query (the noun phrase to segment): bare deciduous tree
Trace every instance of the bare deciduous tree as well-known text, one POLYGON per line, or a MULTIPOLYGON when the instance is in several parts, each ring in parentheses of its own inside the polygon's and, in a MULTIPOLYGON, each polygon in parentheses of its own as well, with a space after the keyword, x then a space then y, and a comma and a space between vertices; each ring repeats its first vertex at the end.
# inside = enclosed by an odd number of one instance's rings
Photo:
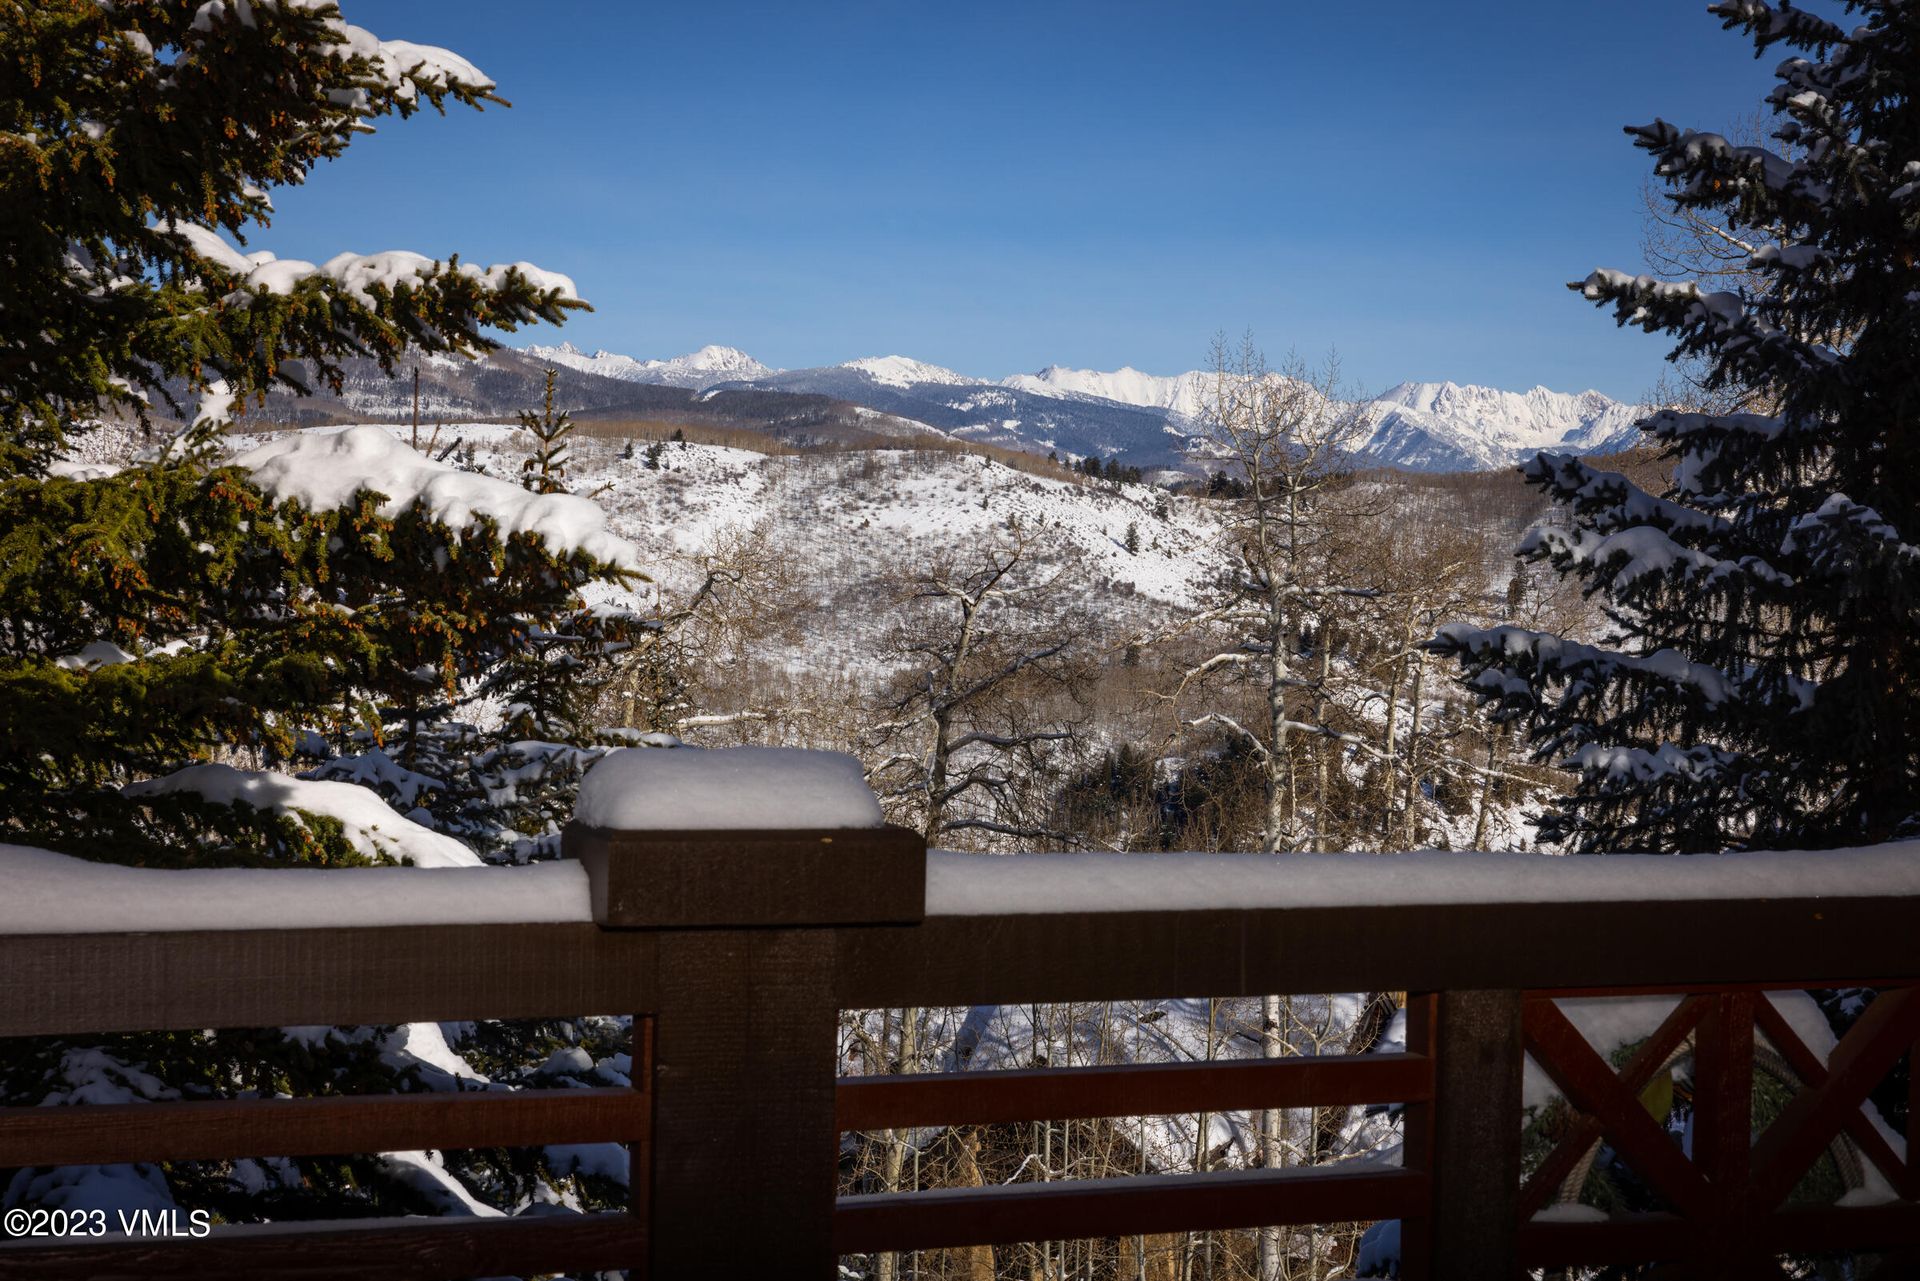
POLYGON ((782 625, 786 595, 795 589, 787 558, 761 528, 725 534, 691 563, 699 581, 681 595, 662 597, 645 630, 621 659, 601 698, 605 723, 647 731, 684 735, 691 732, 767 721, 778 709, 747 707, 716 708, 712 700, 739 650, 782 625))
POLYGON ((869 772, 876 792, 897 819, 918 828, 930 842, 954 837, 1066 843, 1073 837, 1049 819, 1052 792, 1077 736, 1088 669, 1077 643, 1088 633, 1056 599, 1070 565, 1059 564, 1044 578, 1031 577, 1035 559, 1029 536, 1014 530, 1000 545, 981 550, 972 561, 936 563, 911 584, 916 616, 895 635, 895 652, 905 663, 892 683, 868 737, 875 763, 869 772))
MULTIPOLYGON (((1088 633, 1056 599, 1069 566, 1059 564, 1045 578, 1035 578, 1030 535, 1017 529, 969 559, 937 563, 915 577, 909 589, 914 614, 896 635, 894 650, 903 662, 868 737, 873 788, 894 817, 918 828, 928 840, 1064 844, 1072 838, 1049 819, 1049 805, 1063 764, 1072 758, 1088 671, 1076 643, 1088 633)), ((923 1010, 900 1010, 895 1053, 883 1026, 881 1052, 904 1074, 919 1069, 923 1010)), ((909 1135, 893 1130, 881 1135, 880 1186, 897 1191, 905 1170, 909 1135)), ((876 1277, 890 1281, 898 1275, 898 1255, 887 1253, 877 1258, 876 1277)))
POLYGON ((1331 498, 1350 478, 1351 449, 1363 439, 1368 424, 1358 403, 1343 392, 1336 358, 1313 367, 1294 355, 1275 371, 1246 339, 1235 349, 1216 339, 1203 445, 1206 456, 1245 486, 1245 495, 1221 504, 1220 518, 1231 561, 1211 590, 1212 601, 1180 627, 1217 636, 1225 643, 1183 672, 1169 700, 1186 728, 1219 725, 1242 737, 1261 761, 1265 803, 1260 836, 1263 853, 1297 847, 1293 741, 1296 737, 1332 734, 1324 723, 1293 719, 1288 695, 1314 689, 1314 677, 1293 667, 1302 627, 1334 600, 1371 597, 1371 586, 1338 580, 1339 559, 1329 556, 1331 498), (1261 715, 1252 726, 1217 708, 1186 718, 1181 710, 1206 694, 1236 683, 1258 689, 1261 715))
MULTIPOLYGON (((1170 698, 1178 718, 1189 728, 1219 724, 1244 739, 1260 762, 1264 796, 1259 846, 1265 854, 1300 847, 1296 739, 1336 736, 1324 719, 1329 665, 1322 660, 1317 674, 1294 670, 1303 625, 1324 617, 1327 603, 1373 595, 1370 587, 1340 580, 1331 522, 1332 496, 1347 485, 1353 449, 1363 438, 1368 424, 1355 398, 1344 393, 1336 357, 1314 366, 1292 355, 1276 371, 1246 338, 1235 348, 1216 338, 1202 446, 1208 459, 1244 486, 1244 495, 1222 505, 1221 521, 1230 556, 1209 605, 1187 623, 1222 638, 1225 644, 1185 671, 1170 698), (1181 705, 1221 685, 1252 685, 1259 693, 1260 716, 1251 726, 1217 708, 1184 718, 1181 705), (1288 700, 1306 696, 1313 718, 1297 720, 1288 700)), ((1262 997, 1260 1037, 1262 1057, 1282 1057, 1291 1016, 1281 996, 1262 997)), ((1274 1168, 1286 1163, 1283 1113, 1268 1109, 1259 1119, 1261 1161, 1274 1168)), ((1258 1233, 1258 1269, 1262 1281, 1276 1281, 1280 1274, 1281 1230, 1273 1226, 1258 1233)), ((1324 801, 1323 780, 1315 795, 1324 801)))

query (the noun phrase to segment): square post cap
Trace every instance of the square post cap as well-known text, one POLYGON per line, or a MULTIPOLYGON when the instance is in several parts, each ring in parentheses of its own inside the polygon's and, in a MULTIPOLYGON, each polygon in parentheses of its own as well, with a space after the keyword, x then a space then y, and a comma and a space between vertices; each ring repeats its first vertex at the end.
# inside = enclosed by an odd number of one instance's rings
POLYGON ((574 819, 563 832, 563 853, 586 865, 596 922, 615 928, 717 928, 918 923, 925 914, 925 842, 918 833, 886 825, 857 760, 841 753, 758 747, 624 749, 593 765, 582 785, 574 819))

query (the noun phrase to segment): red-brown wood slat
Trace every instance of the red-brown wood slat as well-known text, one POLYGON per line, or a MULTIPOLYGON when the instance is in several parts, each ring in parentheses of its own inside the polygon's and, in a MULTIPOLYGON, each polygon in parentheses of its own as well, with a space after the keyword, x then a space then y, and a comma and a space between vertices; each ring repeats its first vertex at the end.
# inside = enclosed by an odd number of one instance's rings
MULTIPOLYGON (((1697 1252, 1701 1238, 1696 1225, 1671 1214, 1633 1215, 1588 1223, 1535 1221, 1521 1225, 1519 1236, 1521 1263, 1530 1268, 1556 1268, 1586 1265, 1647 1263, 1688 1258, 1697 1252)), ((1753 1225, 1751 1242, 1761 1256, 1789 1253, 1876 1253, 1882 1250, 1920 1246, 1920 1204, 1898 1203, 1881 1206, 1788 1208, 1760 1218, 1753 1225)), ((1698 1275, 1701 1269, 1695 1264, 1686 1275, 1698 1275)), ((1895 1272, 1902 1278, 1919 1273, 1895 1272)))
POLYGON ((1601 1057, 1552 1001, 1528 1001, 1523 1022, 1523 1037, 1538 1066, 1552 1078, 1573 1106, 1595 1117, 1621 1157, 1679 1212, 1692 1218, 1711 1213, 1709 1190, 1699 1170, 1689 1162, 1661 1125, 1648 1115, 1634 1092, 1628 1090, 1609 1063, 1601 1057))
MULTIPOLYGON (((1827 1065, 1807 1046, 1770 1001, 1762 1000, 1756 1007, 1756 1022, 1769 1041, 1807 1088, 1817 1090, 1824 1085, 1829 1075, 1827 1065)), ((1902 1196, 1914 1200, 1916 1189, 1911 1167, 1902 1161, 1859 1107, 1846 1114, 1843 1126, 1846 1132, 1902 1196)))
POLYGON ((982 1124, 1170 1114, 1237 1108, 1294 1108, 1419 1101, 1432 1097, 1433 1061, 1418 1054, 1388 1054, 996 1071, 857 1078, 840 1081, 836 1091, 837 1125, 842 1132, 939 1125, 982 1124))
MULTIPOLYGON (((1432 1202, 1431 1195, 1421 1212, 1403 1217, 1401 1225, 1401 1259, 1400 1274, 1402 1281, 1430 1281, 1434 1277, 1432 1202)), ((1402 1112, 1402 1163, 1405 1168, 1432 1173, 1436 1138, 1436 1106, 1431 1100, 1410 1101, 1402 1112)), ((1405 1051, 1432 1061, 1438 1049, 1438 994, 1430 992, 1408 992, 1405 1007, 1405 1051)))
POLYGON ((1871 1253, 1879 1249, 1920 1246, 1920 1205, 1902 1202, 1876 1206, 1826 1206, 1792 1207, 1779 1210, 1759 1224, 1758 1233, 1770 1251, 1802 1253, 1832 1252, 1871 1253))
POLYGON ((1907 1060, 1908 1076, 1907 1110, 1905 1130, 1905 1145, 1909 1174, 1912 1181, 1906 1194, 1910 1199, 1920 1199, 1920 1159, 1916 1159, 1916 1146, 1920 1144, 1920 1030, 1910 1042, 1907 1060))
POLYGON ((1577 1265, 1648 1263, 1688 1258, 1695 1239, 1694 1225, 1673 1214, 1640 1214, 1593 1222, 1523 1222, 1518 1228, 1518 1252, 1521 1264, 1529 1268, 1558 1268, 1577 1265))
POLYGON ((1883 993, 1869 1006, 1835 1048, 1829 1060, 1826 1080, 1796 1093, 1754 1146, 1754 1196, 1757 1208, 1770 1209, 1784 1201, 1807 1170, 1847 1122, 1849 1113, 1858 1115, 1861 1102, 1911 1044, 1920 1022, 1920 991, 1908 988, 1883 993))
POLYGON ((1351 1163, 1341 1166, 1021 1184, 842 1197, 835 1210, 834 1248, 843 1253, 1108 1237, 1282 1224, 1335 1223, 1411 1217, 1425 1212, 1431 1184, 1425 1172, 1351 1163))
POLYGON ((651 1008, 657 999, 656 934, 613 930, 583 923, 442 925, 0 936, 0 973, 8 977, 0 1005, 0 1036, 81 1035, 116 1032, 388 1023, 612 1014, 651 1008))
POLYGON ((1708 1222, 1697 1225, 1696 1257, 1704 1263, 1745 1263, 1759 1272, 1770 1266, 1752 1254, 1751 1160, 1754 1071, 1754 1021, 1756 1000, 1766 999, 1750 991, 1718 993, 1708 999, 1709 1008, 1695 1035, 1692 1158, 1707 1180, 1713 1210, 1708 1222))
MULTIPOLYGON (((1520 1202, 1520 1220, 1526 1222, 1551 1202, 1591 1145, 1602 1138, 1601 1122, 1583 1111, 1573 1119, 1568 1132, 1523 1186, 1520 1202)), ((1637 1097, 1646 1087, 1655 1072, 1696 1027, 1708 1009, 1707 997, 1693 996, 1684 999, 1629 1060, 1619 1075, 1622 1087, 1637 1097)))
POLYGON ((651 1118, 651 1101, 644 1092, 624 1087, 456 1092, 0 1109, 0 1167, 108 1164, 141 1161, 213 1160, 236 1157, 324 1155, 401 1150, 528 1146, 551 1143, 646 1141, 651 1118))
POLYGON ((57 1242, 0 1243, 0 1281, 129 1281, 153 1279, 314 1281, 338 1277, 431 1279, 624 1268, 645 1257, 646 1224, 627 1214, 547 1214, 509 1218, 379 1219, 326 1225, 268 1225, 222 1228, 201 1239, 63 1239, 57 1242))

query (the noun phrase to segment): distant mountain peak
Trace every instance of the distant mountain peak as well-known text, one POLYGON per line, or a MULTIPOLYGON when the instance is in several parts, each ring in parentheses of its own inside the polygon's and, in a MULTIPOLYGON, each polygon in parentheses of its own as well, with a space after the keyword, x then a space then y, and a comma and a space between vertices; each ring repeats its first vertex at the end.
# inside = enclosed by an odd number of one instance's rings
POLYGON ((630 382, 675 386, 699 390, 720 382, 752 380, 778 373, 739 349, 712 343, 691 353, 666 359, 641 360, 601 348, 588 355, 568 341, 554 346, 532 345, 522 350, 529 358, 630 382))
POLYGON ((876 382, 891 387, 904 388, 921 383, 960 385, 979 384, 982 380, 968 377, 946 368, 900 355, 865 357, 843 362, 839 367, 863 373, 876 382))
POLYGON ((760 369, 768 368, 740 349, 718 344, 708 344, 691 353, 658 363, 665 365, 678 365, 690 368, 714 368, 735 369, 749 367, 760 369))
MULTIPOLYGON (((715 343, 670 359, 643 360, 602 350, 586 355, 570 343, 525 349, 527 357, 630 382, 674 386, 702 392, 736 386, 827 396, 975 440, 1076 456, 1125 457, 1152 465, 1176 465, 1205 415, 1215 375, 1203 370, 1155 376, 1129 364, 1105 371, 1055 364, 993 382, 900 354, 859 358, 837 365, 781 372, 772 370, 739 349, 715 343)), ((1521 392, 1444 380, 1402 382, 1365 405, 1372 432, 1358 453, 1381 464, 1427 471, 1505 468, 1543 449, 1602 454, 1635 443, 1641 410, 1591 390, 1569 393, 1537 386, 1521 392)))

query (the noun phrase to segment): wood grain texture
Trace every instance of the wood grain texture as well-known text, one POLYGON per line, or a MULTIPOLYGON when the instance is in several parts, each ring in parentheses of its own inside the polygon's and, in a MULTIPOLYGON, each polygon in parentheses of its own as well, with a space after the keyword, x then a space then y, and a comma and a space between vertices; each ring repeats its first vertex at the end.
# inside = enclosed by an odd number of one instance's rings
MULTIPOLYGON (((1889 1183, 1907 1200, 1920 1199, 1920 1185, 1911 1162, 1904 1162, 1892 1150, 1886 1139, 1867 1117, 1863 1109, 1851 1109, 1845 1113, 1844 1129, 1863 1154, 1878 1167, 1889 1183)), ((1785 1060, 1805 1087, 1817 1089, 1825 1084, 1828 1074, 1826 1063, 1810 1050, 1769 1000, 1754 1003, 1756 1025, 1785 1060)), ((1915 1118, 1909 1113, 1909 1130, 1914 1130, 1915 1118)), ((1910 1094, 1914 1087, 1910 1079, 1910 1094)))
POLYGON ((931 916, 917 927, 881 927, 840 933, 836 994, 845 1008, 1143 998, 1201 991, 1219 996, 1360 991, 1569 989, 1807 982, 1810 974, 1827 981, 1920 979, 1920 952, 1911 941, 1920 898, 1472 905, 1010 915, 998 917, 931 916))
POLYGON ((1429 1166, 1433 1175, 1429 1225, 1431 1261, 1427 1275, 1442 1281, 1483 1281, 1517 1275, 1514 1235, 1522 1169, 1522 1061, 1519 1049, 1522 1020, 1522 994, 1512 990, 1439 992, 1432 1015, 1436 1075, 1429 1166))
MULTIPOLYGON (((1756 1269, 1768 1266, 1766 1259, 1753 1257, 1752 1205, 1750 1196, 1755 1034, 1755 992, 1727 992, 1701 998, 1708 1009, 1697 1031, 1694 1050, 1692 1160, 1706 1178, 1712 1210, 1709 1220, 1697 1225, 1695 1260, 1706 1267, 1741 1261, 1756 1269)), ((1625 1086, 1637 1095, 1641 1092, 1624 1080, 1625 1086)))
MULTIPOLYGON (((1757 1210, 1766 1211, 1781 1204, 1832 1140, 1860 1110, 1862 1102, 1908 1048, 1920 1026, 1920 989, 1907 988, 1880 994, 1839 1041, 1829 1055, 1824 1078, 1796 1092, 1754 1144, 1752 1196, 1757 1210)), ((1784 1020, 1774 1028, 1784 1030, 1784 1020)))
POLYGON ((836 1249, 842 1253, 1107 1237, 1281 1224, 1363 1221, 1418 1213, 1428 1196, 1428 1177, 1422 1172, 1357 1165, 1022 1184, 845 1197, 834 1212, 836 1249))
POLYGON ((582 924, 399 927, 0 937, 0 973, 8 977, 0 999, 0 1036, 306 1025, 341 1025, 623 1013, 652 1007, 656 984, 653 935, 582 924))
MULTIPOLYGON (((1522 1191, 1518 1212, 1519 1221, 1526 1222, 1555 1199, 1564 1183, 1594 1144, 1603 1138, 1601 1123, 1589 1114, 1575 1111, 1559 1143, 1537 1167, 1522 1191)), ((1638 1097, 1659 1069, 1707 1014, 1713 998, 1695 995, 1681 1001, 1662 1024, 1631 1057, 1619 1075, 1623 1087, 1638 1097)), ((1529 992, 1527 1000, 1542 999, 1529 992)))
MULTIPOLYGON (((1431 1281, 1433 1264, 1432 1198, 1430 1194, 1425 1208, 1401 1218, 1401 1281, 1431 1281)), ((1434 1163, 1435 1125, 1435 1103, 1431 1099, 1409 1102, 1402 1110, 1402 1167, 1432 1173, 1434 1163)), ((1432 1060, 1438 1051, 1437 1025, 1439 998, 1436 993, 1415 991, 1405 994, 1405 1051, 1432 1060)))
POLYGON ((1578 1223, 1530 1222, 1519 1224, 1517 1250, 1522 1267, 1564 1267, 1577 1264, 1632 1264, 1688 1259, 1695 1239, 1694 1225, 1675 1215, 1654 1213, 1618 1217, 1604 1222, 1578 1223))
POLYGON ((672 981, 664 985, 655 1023, 653 1159, 651 1169, 652 1274, 661 1277, 710 1276, 719 1256, 732 1276, 833 1276, 832 1224, 838 1142, 834 1111, 838 1011, 832 1000, 833 933, 825 930, 673 931, 659 936, 661 966, 672 981))
POLYGON ((209 1160, 239 1157, 328 1155, 401 1150, 528 1146, 540 1144, 646 1140, 651 1118, 651 1101, 644 1093, 623 1087, 401 1094, 291 1099, 264 1099, 0 1109, 0 1168, 64 1164, 84 1165, 150 1161, 209 1160))
POLYGON ((0 1281, 140 1281, 168 1278, 196 1281, 318 1281, 343 1277, 413 1279, 421 1281, 503 1274, 537 1275, 560 1269, 617 1269, 645 1252, 645 1223, 625 1214, 587 1215, 553 1214, 495 1219, 379 1219, 327 1225, 267 1225, 218 1229, 207 1238, 38 1241, 0 1244, 0 1281))
POLYGON ((843 1131, 1169 1114, 1227 1109, 1349 1106, 1430 1098, 1433 1086, 1433 1062, 1415 1054, 1302 1056, 1268 1061, 1251 1060, 844 1078, 837 1087, 838 1128, 843 1131))
POLYGON ((1528 1002, 1525 1013, 1524 1040, 1528 1053, 1573 1107, 1595 1118, 1618 1155, 1672 1208, 1697 1223, 1711 1221, 1715 1198, 1700 1169, 1687 1159, 1660 1121, 1656 1121, 1605 1060, 1552 1001, 1528 1002))
MULTIPOLYGON (((1519 1253, 1523 1266, 1551 1268, 1579 1265, 1632 1264, 1687 1259, 1699 1248, 1699 1227, 1675 1215, 1646 1213, 1590 1223, 1525 1223, 1519 1229, 1519 1253)), ((1782 1253, 1863 1252, 1920 1246, 1920 1204, 1896 1203, 1880 1206, 1787 1208, 1754 1220, 1751 1240, 1761 1257, 1782 1253)), ((1687 1276, 1707 1275, 1696 1264, 1682 1272, 1687 1276)), ((1917 1274, 1897 1269, 1892 1275, 1907 1278, 1917 1274)))
POLYGON ((565 856, 581 860, 589 875, 595 921, 620 928, 697 928, 915 923, 925 915, 926 843, 919 833, 900 828, 787 831, 613 831, 570 824, 563 834, 565 856))

